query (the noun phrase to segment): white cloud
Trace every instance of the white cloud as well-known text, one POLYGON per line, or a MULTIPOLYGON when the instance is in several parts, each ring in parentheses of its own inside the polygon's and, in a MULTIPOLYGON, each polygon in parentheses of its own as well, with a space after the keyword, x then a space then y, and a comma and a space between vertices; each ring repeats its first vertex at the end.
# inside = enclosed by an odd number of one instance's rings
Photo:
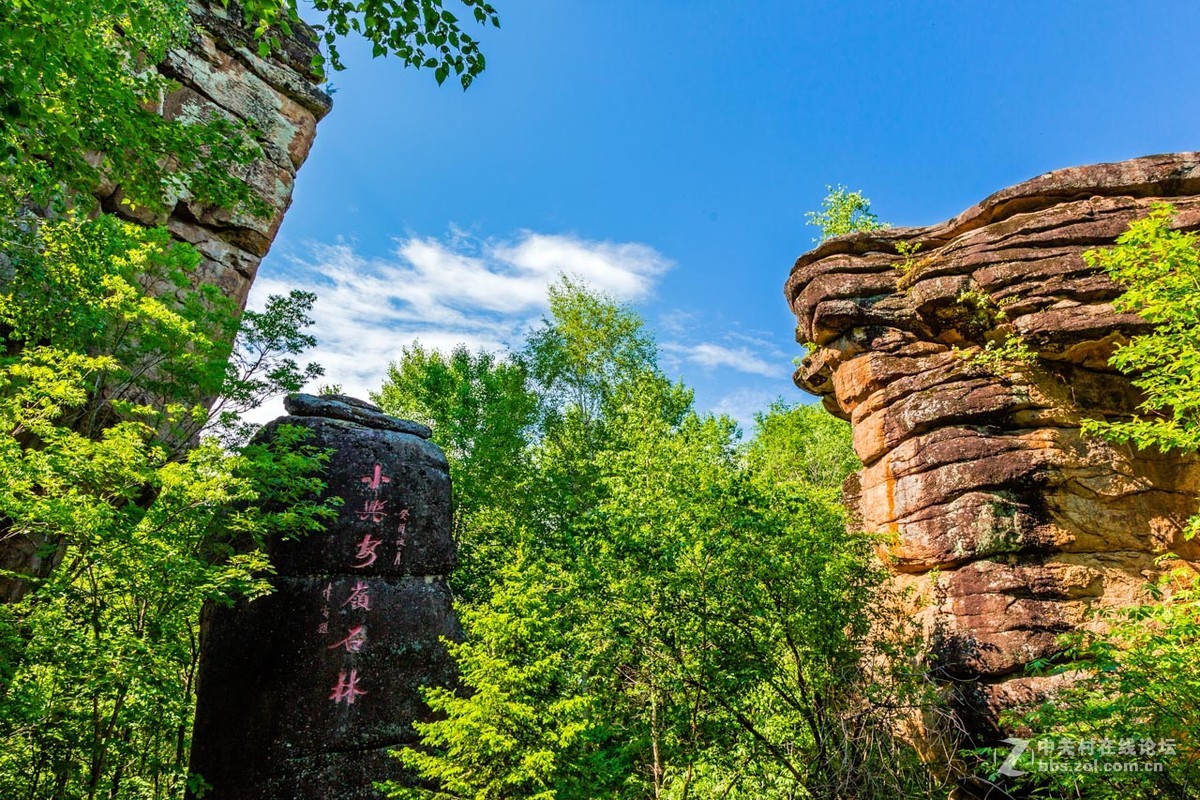
POLYGON ((723 396, 712 409, 713 413, 719 415, 723 414, 731 417, 739 423, 745 436, 748 438, 754 434, 755 425, 754 416, 756 412, 765 412, 768 408, 779 396, 779 392, 766 389, 739 388, 723 396))
POLYGON ((727 340, 743 342, 766 352, 773 357, 783 357, 787 355, 777 345, 776 341, 772 339, 770 332, 760 331, 752 331, 748 333, 744 333, 737 331, 730 331, 724 335, 727 340))
POLYGON ((662 345, 663 351, 709 370, 717 368, 729 368, 740 372, 772 378, 777 378, 790 372, 786 362, 772 363, 747 347, 729 347, 710 342, 687 345, 676 342, 667 342, 662 345))
POLYGON ((450 349, 461 342, 471 348, 497 350, 519 342, 525 330, 546 308, 546 289, 564 273, 622 301, 642 300, 651 295, 658 279, 673 266, 669 259, 645 244, 600 241, 522 231, 511 241, 476 241, 455 228, 446 240, 415 236, 398 239, 392 257, 367 259, 346 243, 313 246, 309 260, 296 260, 282 270, 259 275, 250 298, 251 307, 261 307, 269 295, 300 289, 314 292, 318 298, 312 314, 318 346, 308 357, 325 365, 323 383, 340 384, 347 393, 364 398, 380 386, 389 363, 400 355, 401 348, 417 339, 428 348, 450 349))
POLYGON ((680 309, 671 309, 660 314, 658 320, 658 327, 662 332, 675 337, 682 337, 686 335, 701 322, 702 316, 697 312, 680 309))

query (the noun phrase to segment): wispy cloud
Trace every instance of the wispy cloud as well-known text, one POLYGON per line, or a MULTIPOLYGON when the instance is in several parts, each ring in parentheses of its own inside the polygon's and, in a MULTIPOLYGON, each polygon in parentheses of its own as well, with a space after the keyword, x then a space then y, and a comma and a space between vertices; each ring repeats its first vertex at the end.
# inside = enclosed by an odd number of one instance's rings
POLYGON ((756 351, 744 346, 730 347, 710 342, 702 342, 695 344, 685 344, 678 342, 667 342, 662 345, 663 351, 680 359, 697 365, 707 370, 726 368, 749 374, 773 378, 777 378, 790 372, 785 361, 778 363, 769 361, 756 351))
POLYGON ((660 314, 658 318, 658 329, 663 333, 676 338, 682 338, 690 334, 690 332, 702 322, 703 318, 699 312, 676 309, 670 309, 660 314))
POLYGON ((731 330, 725 334, 725 339, 744 343, 767 353, 774 358, 781 358, 787 356, 779 347, 769 332, 759 331, 742 332, 737 330, 731 330))
POLYGON ((738 422, 748 439, 755 431, 755 414, 766 411, 772 402, 779 396, 779 392, 767 389, 738 388, 720 398, 712 408, 712 412, 719 415, 723 414, 731 417, 738 422))
POLYGON ((477 241, 457 230, 445 239, 415 236, 398 239, 391 257, 368 259, 347 243, 314 246, 308 258, 295 260, 280 273, 259 275, 250 303, 260 307, 267 296, 299 289, 315 292, 318 298, 313 314, 319 345, 311 357, 326 366, 326 383, 341 384, 345 391, 360 396, 379 387, 389 363, 400 355, 401 348, 417 339, 426 347, 448 349, 462 342, 469 347, 495 350, 518 343, 525 330, 546 308, 546 289, 563 273, 624 301, 645 300, 672 262, 647 244, 600 241, 523 231, 508 241, 477 241))

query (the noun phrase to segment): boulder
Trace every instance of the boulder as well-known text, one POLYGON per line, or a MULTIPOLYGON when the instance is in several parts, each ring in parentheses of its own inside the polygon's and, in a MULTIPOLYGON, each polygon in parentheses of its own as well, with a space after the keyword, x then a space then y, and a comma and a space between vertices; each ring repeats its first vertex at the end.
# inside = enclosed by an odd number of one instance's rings
POLYGON ((331 450, 324 496, 342 499, 338 517, 324 532, 268 542, 268 553, 274 569, 271 595, 227 607, 209 606, 203 618, 197 711, 190 769, 211 785, 213 800, 326 800, 377 800, 373 782, 402 777, 399 762, 388 752, 418 742, 413 723, 428 715, 420 693, 426 687, 451 685, 455 672, 443 640, 461 639, 447 578, 454 565, 448 463, 423 426, 390 417, 368 404, 351 399, 299 395, 288 398, 289 415, 268 424, 260 435, 269 439, 280 425, 302 426, 312 432, 306 443, 331 450))

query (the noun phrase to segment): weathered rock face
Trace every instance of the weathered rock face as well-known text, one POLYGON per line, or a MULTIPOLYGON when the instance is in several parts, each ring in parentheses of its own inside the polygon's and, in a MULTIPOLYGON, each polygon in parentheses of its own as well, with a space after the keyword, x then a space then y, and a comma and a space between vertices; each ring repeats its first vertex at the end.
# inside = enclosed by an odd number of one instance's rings
MULTIPOLYGON (((272 212, 267 218, 233 214, 181 198, 167 217, 144 216, 121 203, 121 188, 110 184, 98 190, 103 209, 148 224, 165 224, 175 237, 196 246, 202 258, 196 280, 216 286, 243 309, 260 261, 266 255, 291 200, 295 177, 313 142, 317 122, 331 109, 331 99, 319 86, 311 72, 310 61, 316 50, 314 33, 304 24, 295 25, 293 36, 284 40, 280 52, 267 59, 259 58, 250 31, 243 28, 236 2, 226 9, 220 3, 195 0, 189 4, 196 24, 190 49, 171 52, 160 70, 180 85, 166 98, 159 112, 171 118, 198 119, 213 115, 244 121, 260 135, 264 157, 246 169, 244 176, 272 212)), ((62 558, 64 550, 36 534, 0 537, 0 570, 44 578, 62 558)), ((0 577, 0 603, 18 600, 29 587, 24 580, 0 577)))
POLYGON ((293 35, 283 40, 281 50, 267 59, 258 56, 253 33, 242 25, 240 10, 235 2, 226 8, 214 0, 190 0, 195 27, 190 48, 171 52, 160 70, 179 85, 158 109, 167 118, 199 119, 216 116, 247 123, 258 136, 264 155, 241 174, 272 211, 265 219, 202 205, 183 196, 167 218, 142 218, 120 203, 123 194, 118 186, 103 187, 101 200, 105 209, 148 223, 165 224, 176 238, 196 246, 203 258, 198 279, 216 286, 243 307, 260 262, 267 253, 290 204, 297 170, 303 165, 313 141, 317 122, 329 112, 332 102, 312 73, 310 62, 317 51, 314 32, 302 23, 294 26, 293 35))
POLYGON ((418 741, 412 723, 426 714, 419 690, 424 686, 451 684, 454 668, 440 637, 461 638, 446 577, 456 562, 450 523, 450 484, 447 462, 439 449, 427 441, 428 429, 387 416, 362 402, 300 396, 287 403, 290 414, 264 428, 266 437, 279 425, 299 425, 313 431, 309 443, 334 451, 326 477, 328 495, 344 498, 338 518, 324 534, 271 543, 269 554, 276 573, 273 594, 229 608, 213 607, 205 611, 191 770, 213 786, 213 800, 363 800, 380 797, 371 783, 399 777, 399 762, 387 753, 418 741))
POLYGON ((1116 344, 1147 328, 1138 316, 1116 313, 1110 303, 1120 289, 1081 258, 1085 250, 1109 244, 1157 200, 1174 203, 1180 228, 1200 229, 1200 153, 1184 153, 1057 171, 1004 190, 942 225, 854 234, 829 241, 797 260, 785 289, 798 321, 797 340, 813 344, 794 380, 822 398, 828 410, 852 422, 855 448, 865 465, 848 495, 864 529, 893 535, 885 555, 899 585, 914 587, 920 614, 938 639, 948 673, 970 685, 963 710, 969 729, 984 738, 994 735, 997 711, 1040 697, 1054 680, 1024 676, 1025 664, 1055 652, 1057 635, 1089 622, 1089 606, 1133 603, 1157 571, 1156 558, 1169 551, 1195 561, 1200 551, 1181 537, 1181 525, 1195 509, 1200 473, 1196 458, 1121 449, 1079 434, 1083 418, 1126 418, 1140 402, 1136 390, 1106 363, 1116 344), (986 365, 971 358, 982 346, 1016 332, 1037 355, 1036 362, 986 365), (920 243, 907 258, 896 250, 900 243, 920 243))

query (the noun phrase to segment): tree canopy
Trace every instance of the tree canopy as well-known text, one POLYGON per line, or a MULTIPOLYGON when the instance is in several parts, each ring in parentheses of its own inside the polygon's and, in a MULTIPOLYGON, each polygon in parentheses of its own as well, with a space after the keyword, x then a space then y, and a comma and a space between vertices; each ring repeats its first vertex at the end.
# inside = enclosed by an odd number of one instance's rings
POLYGON ((690 390, 664 376, 657 347, 634 311, 568 280, 550 291, 549 313, 517 353, 471 355, 461 348, 448 356, 411 347, 395 365, 376 399, 392 412, 406 411, 429 421, 451 459, 462 564, 454 580, 467 639, 451 646, 465 691, 439 688, 426 693, 436 720, 418 725, 424 746, 398 754, 424 783, 390 787, 391 796, 405 798, 786 797, 893 797, 918 785, 932 797, 942 790, 889 728, 902 708, 936 701, 920 678, 875 668, 867 660, 881 625, 892 634, 906 626, 892 616, 867 536, 847 531, 836 488, 855 465, 846 424, 810 407, 775 406, 760 418, 757 438, 741 446, 733 421, 696 412, 690 390), (523 408, 521 428, 471 425, 473 449, 460 449, 462 420, 484 419, 484 409, 523 408), (474 453, 511 453, 506 459, 474 461, 474 453), (502 394, 491 389, 502 374, 513 381, 502 394))
MULTIPOLYGON (((371 43, 375 57, 394 53, 407 67, 434 69, 434 78, 440 86, 453 72, 465 91, 485 68, 486 62, 476 40, 463 30, 456 15, 440 0, 313 0, 313 7, 325 20, 315 25, 328 54, 314 56, 313 67, 321 72, 327 62, 335 69, 343 69, 337 47, 338 39, 352 34, 361 36, 371 43)), ((275 26, 287 35, 299 18, 296 0, 241 0, 245 20, 261 39, 260 51, 265 53, 278 43, 271 30, 275 26)), ((487 0, 458 0, 458 4, 477 23, 500 27, 496 9, 487 0)))

